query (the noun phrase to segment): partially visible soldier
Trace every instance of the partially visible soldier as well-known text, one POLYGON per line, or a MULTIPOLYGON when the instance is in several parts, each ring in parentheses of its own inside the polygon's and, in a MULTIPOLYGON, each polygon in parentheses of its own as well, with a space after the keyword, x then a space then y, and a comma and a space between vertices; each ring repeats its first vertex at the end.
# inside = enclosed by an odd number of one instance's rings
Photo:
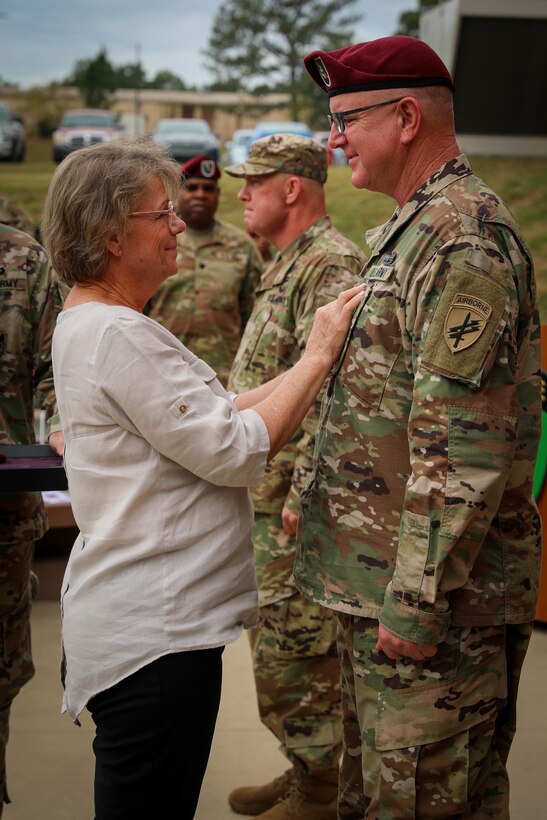
POLYGON ((34 220, 29 212, 11 199, 4 195, 0 194, 0 223, 16 228, 32 236, 36 236, 36 225, 34 220))
POLYGON ((165 327, 215 370, 220 381, 226 386, 231 365, 240 341, 242 332, 252 308, 255 288, 259 280, 263 265, 260 255, 252 239, 237 227, 215 218, 220 192, 218 181, 221 172, 214 159, 201 155, 190 160, 181 167, 182 186, 176 208, 179 215, 186 223, 186 230, 177 237, 179 249, 177 274, 163 282, 148 304, 145 312, 165 327))
MULTIPOLYGON (((33 407, 41 407, 49 416, 53 411, 55 402, 51 361, 51 342, 56 314, 60 308, 60 295, 45 251, 33 238, 16 229, 0 223, 0 451, 3 444, 34 444, 33 407)), ((21 688, 34 674, 30 638, 30 615, 32 592, 31 570, 34 542, 44 534, 47 528, 47 518, 41 494, 37 492, 0 492, 0 624, 3 650, 0 662, 0 817, 4 802, 10 802, 6 786, 5 759, 11 703, 21 688)))
MULTIPOLYGON (((255 680, 261 721, 275 734, 292 766, 284 775, 263 786, 238 788, 229 795, 232 810, 270 820, 297 817, 301 820, 335 820, 339 760, 341 749, 340 669, 336 654, 336 620, 333 613, 305 600, 295 588, 292 572, 301 492, 310 477, 319 400, 293 438, 268 466, 265 479, 253 491, 255 518, 253 536, 259 593, 259 624, 251 634, 255 680)), ((326 149, 313 139, 288 135, 278 135, 255 141, 246 162, 226 169, 227 173, 246 180, 239 196, 245 206, 245 226, 270 242, 279 251, 266 270, 257 289, 256 301, 231 372, 229 387, 238 393, 256 387, 288 370, 304 351, 316 308, 334 299, 340 290, 355 284, 365 260, 359 249, 335 230, 326 211, 324 185, 328 174, 326 149)))

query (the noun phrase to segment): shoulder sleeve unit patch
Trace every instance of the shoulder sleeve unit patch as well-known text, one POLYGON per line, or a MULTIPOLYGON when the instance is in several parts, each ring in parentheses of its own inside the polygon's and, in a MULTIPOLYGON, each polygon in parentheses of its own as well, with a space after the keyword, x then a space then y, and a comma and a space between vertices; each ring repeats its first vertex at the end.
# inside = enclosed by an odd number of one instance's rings
POLYGON ((456 293, 446 317, 444 325, 444 339, 452 353, 457 353, 476 343, 487 326, 488 320, 492 312, 492 306, 485 301, 470 294, 456 293))
POLYGON ((492 278, 477 271, 455 269, 451 271, 438 303, 423 347, 422 366, 446 376, 478 385, 486 358, 502 333, 507 312, 508 296, 502 286, 492 278))

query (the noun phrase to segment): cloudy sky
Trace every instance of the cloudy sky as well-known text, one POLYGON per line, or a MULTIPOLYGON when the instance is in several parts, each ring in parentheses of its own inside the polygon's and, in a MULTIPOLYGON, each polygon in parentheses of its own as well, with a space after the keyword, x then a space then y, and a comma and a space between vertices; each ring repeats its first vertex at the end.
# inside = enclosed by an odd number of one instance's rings
MULTIPOLYGON (((70 73, 76 61, 94 57, 101 47, 105 47, 110 61, 115 65, 134 62, 138 52, 147 77, 151 78, 159 70, 167 68, 191 84, 202 85, 211 80, 203 64, 202 52, 206 45, 214 16, 223 0, 110 0, 0 0, 0 77, 24 88, 64 78, 70 73)), ((357 42, 394 33, 400 11, 417 8, 417 0, 359 0, 353 8, 364 16, 361 23, 355 27, 357 42)))

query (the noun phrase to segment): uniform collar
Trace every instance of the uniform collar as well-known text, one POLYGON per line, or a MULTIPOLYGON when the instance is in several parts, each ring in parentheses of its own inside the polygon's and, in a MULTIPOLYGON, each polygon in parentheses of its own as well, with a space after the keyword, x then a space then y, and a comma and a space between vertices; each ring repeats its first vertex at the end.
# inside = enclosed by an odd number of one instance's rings
POLYGON ((395 234, 435 197, 443 190, 458 180, 474 173, 465 154, 460 154, 443 165, 425 182, 416 190, 402 208, 397 208, 392 216, 384 225, 366 232, 365 238, 374 255, 380 253, 385 245, 390 241, 395 234))

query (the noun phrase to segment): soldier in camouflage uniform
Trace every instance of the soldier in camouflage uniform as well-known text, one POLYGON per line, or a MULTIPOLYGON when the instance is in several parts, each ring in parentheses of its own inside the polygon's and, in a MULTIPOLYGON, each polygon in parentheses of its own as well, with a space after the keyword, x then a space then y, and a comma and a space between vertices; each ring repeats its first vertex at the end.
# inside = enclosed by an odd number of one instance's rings
MULTIPOLYGON (((310 476, 319 401, 293 438, 268 465, 264 481, 252 489, 255 511, 253 536, 259 593, 259 623, 251 637, 255 679, 261 719, 280 741, 282 751, 293 765, 286 774, 266 786, 237 788, 228 798, 234 811, 276 820, 295 815, 304 820, 328 820, 336 817, 338 764, 341 748, 340 697, 340 669, 336 654, 336 620, 332 613, 306 601, 295 589, 293 575, 296 525, 300 509, 300 492, 310 476)), ((313 139, 278 134, 253 143, 247 162, 226 169, 228 174, 246 179, 239 196, 245 205, 245 226, 270 241, 279 251, 266 270, 257 289, 255 307, 247 325, 230 375, 230 388, 237 392, 247 391, 287 371, 303 352, 316 308, 334 299, 342 288, 354 285, 365 262, 360 250, 334 229, 325 208, 324 185, 327 174, 326 150, 313 139)))
POLYGON ((160 323, 215 370, 220 381, 226 386, 231 365, 240 341, 242 332, 252 309, 255 288, 260 278, 262 261, 254 242, 239 228, 215 218, 220 192, 218 184, 220 170, 214 159, 200 155, 183 164, 181 171, 183 181, 176 211, 186 223, 186 230, 178 235, 178 273, 162 283, 148 304, 145 313, 160 323))
MULTIPOLYGON (((34 239, 17 229, 0 224, 0 445, 34 443, 33 404, 49 413, 53 412, 54 398, 51 359, 51 341, 56 313, 60 307, 59 295, 45 251, 34 239)), ((3 653, 0 670, 0 816, 3 802, 9 802, 6 786, 5 759, 11 703, 20 689, 34 674, 30 641, 31 567, 34 543, 47 530, 47 517, 40 492, 0 492, 0 614, 3 653)))
POLYGON ((0 223, 14 227, 32 236, 35 236, 36 226, 31 214, 15 202, 4 195, 0 195, 0 223))
POLYGON ((517 223, 502 201, 474 173, 455 141, 452 110, 452 81, 444 64, 425 43, 410 38, 392 37, 328 52, 315 51, 304 60, 311 77, 331 97, 331 146, 343 148, 350 162, 353 186, 381 191, 396 199, 398 207, 387 224, 371 233, 371 256, 362 276, 367 287, 363 303, 355 313, 346 344, 329 384, 317 439, 313 478, 302 498, 303 518, 295 569, 296 583, 305 596, 339 612, 345 731, 339 809, 341 818, 508 818, 507 756, 514 731, 517 685, 534 618, 541 540, 539 516, 531 492, 540 425, 540 337, 532 259, 517 223))

